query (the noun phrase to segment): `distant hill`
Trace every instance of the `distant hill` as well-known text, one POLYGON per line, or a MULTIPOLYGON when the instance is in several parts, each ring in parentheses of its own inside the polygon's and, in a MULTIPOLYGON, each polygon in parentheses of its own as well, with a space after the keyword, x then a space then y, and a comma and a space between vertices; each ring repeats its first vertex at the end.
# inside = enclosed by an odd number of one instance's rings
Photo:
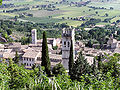
POLYGON ((116 1, 120 1, 118 0, 91 0, 89 1, 96 2, 109 2, 116 1))
POLYGON ((32 1, 54 1, 52 2, 56 1, 54 2, 59 1, 71 1, 75 2, 86 1, 99 2, 109 2, 116 1, 120 1, 120 0, 2 0, 5 1, 29 1, 27 2, 32 1))

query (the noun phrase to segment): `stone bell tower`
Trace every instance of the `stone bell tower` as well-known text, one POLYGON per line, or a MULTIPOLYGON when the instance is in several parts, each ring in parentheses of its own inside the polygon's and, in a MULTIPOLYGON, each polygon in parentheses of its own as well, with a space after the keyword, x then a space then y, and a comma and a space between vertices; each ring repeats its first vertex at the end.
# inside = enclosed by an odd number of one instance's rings
POLYGON ((32 44, 37 44, 37 31, 38 30, 34 29, 31 31, 32 39, 32 44))
POLYGON ((64 28, 62 32, 62 61, 64 68, 68 70, 69 68, 69 57, 70 51, 71 41, 72 39, 73 45, 73 51, 74 55, 73 56, 75 57, 74 42, 75 44, 74 35, 74 29, 70 27, 71 28, 64 28))

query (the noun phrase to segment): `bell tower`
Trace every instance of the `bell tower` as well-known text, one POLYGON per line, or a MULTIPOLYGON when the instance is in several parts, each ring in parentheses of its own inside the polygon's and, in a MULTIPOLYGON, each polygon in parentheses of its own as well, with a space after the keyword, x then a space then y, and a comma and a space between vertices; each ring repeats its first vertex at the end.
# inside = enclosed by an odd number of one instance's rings
POLYGON ((32 37, 32 44, 37 44, 37 31, 38 30, 34 29, 31 31, 32 37))
POLYGON ((68 70, 69 68, 68 63, 69 65, 69 57, 70 51, 71 41, 72 39, 73 45, 73 51, 74 55, 73 56, 75 57, 74 42, 75 44, 74 35, 74 29, 70 27, 71 28, 64 28, 62 32, 62 61, 64 68, 68 70))

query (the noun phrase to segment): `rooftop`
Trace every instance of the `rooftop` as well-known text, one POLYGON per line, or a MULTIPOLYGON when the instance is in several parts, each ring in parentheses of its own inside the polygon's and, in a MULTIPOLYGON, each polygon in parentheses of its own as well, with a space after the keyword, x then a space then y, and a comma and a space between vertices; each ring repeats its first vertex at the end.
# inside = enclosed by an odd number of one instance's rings
POLYGON ((39 52, 38 52, 34 50, 32 50, 28 51, 30 50, 26 51, 22 57, 27 58, 35 58, 41 53, 39 52))

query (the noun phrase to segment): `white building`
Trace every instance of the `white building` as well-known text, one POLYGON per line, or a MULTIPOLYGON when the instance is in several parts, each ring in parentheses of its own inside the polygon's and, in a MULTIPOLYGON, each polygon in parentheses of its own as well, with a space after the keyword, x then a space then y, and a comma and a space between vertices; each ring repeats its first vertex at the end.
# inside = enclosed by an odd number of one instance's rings
POLYGON ((30 68, 34 65, 36 61, 40 61, 39 55, 40 57, 41 53, 38 51, 30 49, 31 50, 27 50, 22 57, 22 64, 24 64, 26 68, 30 67, 30 68))
MULTIPOLYGON (((42 55, 41 57, 42 53, 38 50, 38 51, 31 48, 24 50, 25 53, 24 54, 22 57, 22 62, 21 63, 25 65, 25 68, 31 69, 31 67, 35 64, 37 65, 35 66, 41 65, 42 59, 41 61, 42 55)), ((61 55, 51 54, 49 54, 49 55, 51 62, 51 67, 53 67, 57 64, 62 62, 62 58, 61 55)))
MULTIPOLYGON (((64 28, 62 34, 62 58, 63 62, 62 62, 64 67, 66 68, 64 69, 69 69, 68 66, 69 68, 68 62, 69 64, 69 57, 70 51, 71 41, 72 39, 73 45, 73 53, 74 51, 74 42, 75 44, 74 35, 74 29, 70 28, 64 28)), ((75 57, 75 56, 74 55, 74 57, 75 57)))
POLYGON ((34 29, 31 31, 32 37, 32 44, 37 44, 37 31, 38 30, 34 29))

